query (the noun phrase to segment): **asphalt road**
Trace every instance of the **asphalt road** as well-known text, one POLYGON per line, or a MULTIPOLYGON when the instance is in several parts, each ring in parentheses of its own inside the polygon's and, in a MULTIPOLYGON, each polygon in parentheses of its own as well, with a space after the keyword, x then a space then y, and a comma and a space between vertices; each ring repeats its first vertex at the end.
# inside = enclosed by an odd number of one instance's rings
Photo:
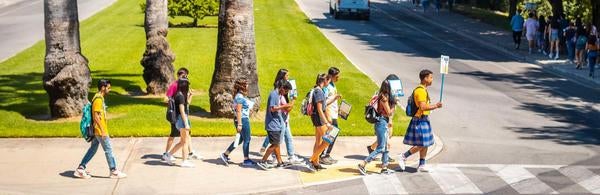
MULTIPOLYGON (((44 15, 43 0, 5 0, 0 6, 0 62, 1 62, 13 56, 36 43, 44 38, 44 15)), ((78 4, 79 20, 81 21, 91 16, 106 7, 112 4, 116 0, 78 0, 78 4)))
MULTIPOLYGON (((443 100, 444 108, 434 111, 431 116, 433 129, 445 143, 444 151, 428 163, 435 164, 459 164, 466 167, 484 167, 489 172, 498 173, 488 166, 515 166, 530 165, 537 169, 548 165, 573 166, 589 166, 600 165, 600 92, 585 87, 561 77, 548 73, 536 65, 520 62, 512 57, 422 21, 397 4, 403 2, 371 1, 372 13, 370 22, 350 19, 334 20, 328 13, 328 2, 324 0, 298 0, 298 4, 311 20, 338 49, 360 69, 378 84, 390 73, 398 74, 405 86, 405 93, 409 94, 419 81, 418 74, 421 69, 429 69, 436 72, 433 86, 429 90, 432 101, 438 102, 440 94, 439 55, 451 56, 450 73, 446 78, 443 100)), ((539 191, 528 191, 536 193, 547 193, 553 191, 544 191, 544 186, 540 184, 539 191)), ((504 192, 498 187, 481 192, 504 192)), ((342 79, 337 85, 343 85, 344 78, 342 69, 342 79)), ((402 99, 402 105, 406 104, 406 98, 402 99)), ((354 191, 349 186, 347 192, 354 191)), ((395 154, 404 151, 391 151, 395 154)), ((532 175, 535 171, 528 170, 532 175)))

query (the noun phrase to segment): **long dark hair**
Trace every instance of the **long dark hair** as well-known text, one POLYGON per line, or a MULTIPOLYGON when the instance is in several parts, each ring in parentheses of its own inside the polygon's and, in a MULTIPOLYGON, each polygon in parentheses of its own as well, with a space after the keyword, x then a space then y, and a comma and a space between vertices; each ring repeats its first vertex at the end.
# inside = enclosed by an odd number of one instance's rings
POLYGON ((189 93, 189 87, 190 83, 188 79, 184 78, 178 80, 178 86, 177 91, 183 95, 185 101, 184 104, 187 104, 187 96, 189 93))
POLYGON ((248 81, 245 79, 241 78, 237 80, 236 79, 234 86, 234 90, 236 94, 239 93, 245 96, 249 95, 248 94, 248 88, 247 90, 248 81))
POLYGON ((390 107, 390 108, 394 108, 396 104, 395 98, 394 98, 392 93, 391 92, 391 87, 389 81, 390 80, 399 80, 399 78, 398 76, 394 74, 391 74, 386 77, 386 78, 382 83, 378 92, 379 98, 381 98, 385 96, 388 98, 388 103, 390 107))
POLYGON ((315 87, 319 86, 321 83, 326 81, 327 79, 327 75, 322 73, 318 74, 318 75, 316 79, 315 87))
POLYGON ((273 84, 274 85, 274 89, 277 89, 278 87, 277 85, 279 80, 283 80, 288 73, 288 70, 286 69, 281 69, 277 72, 277 76, 276 74, 275 80, 273 84))

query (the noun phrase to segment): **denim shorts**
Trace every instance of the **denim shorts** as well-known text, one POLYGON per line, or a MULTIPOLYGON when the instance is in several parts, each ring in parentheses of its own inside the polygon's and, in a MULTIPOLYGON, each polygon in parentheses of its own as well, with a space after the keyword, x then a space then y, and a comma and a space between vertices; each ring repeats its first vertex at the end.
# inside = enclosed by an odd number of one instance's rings
MULTIPOLYGON (((177 121, 175 125, 175 127, 179 130, 183 129, 184 128, 185 128, 184 122, 181 116, 178 116, 177 121)), ((191 124, 189 120, 189 117, 188 119, 188 125, 191 129, 191 124)))

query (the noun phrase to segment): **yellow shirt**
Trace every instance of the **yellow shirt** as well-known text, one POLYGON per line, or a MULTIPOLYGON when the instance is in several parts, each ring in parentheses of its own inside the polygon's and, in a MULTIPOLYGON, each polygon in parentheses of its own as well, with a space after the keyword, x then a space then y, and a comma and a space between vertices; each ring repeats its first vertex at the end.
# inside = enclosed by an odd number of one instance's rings
MULTIPOLYGON (((95 99, 92 103, 92 112, 94 117, 99 111, 100 115, 100 120, 98 124, 102 126, 105 134, 108 135, 107 123, 106 118, 106 107, 104 103, 104 99, 100 94, 96 94, 93 99, 95 99)), ((98 126, 96 122, 94 124, 94 134, 102 136, 100 127, 98 126)))
MULTIPOLYGON (((419 102, 425 102, 428 107, 430 103, 430 101, 428 96, 428 92, 426 91, 426 87, 422 85, 418 85, 420 86, 414 90, 414 100, 418 108, 419 104, 419 102)), ((422 111, 420 108, 415 115, 416 117, 420 117, 423 115, 429 115, 430 113, 430 111, 422 111)))

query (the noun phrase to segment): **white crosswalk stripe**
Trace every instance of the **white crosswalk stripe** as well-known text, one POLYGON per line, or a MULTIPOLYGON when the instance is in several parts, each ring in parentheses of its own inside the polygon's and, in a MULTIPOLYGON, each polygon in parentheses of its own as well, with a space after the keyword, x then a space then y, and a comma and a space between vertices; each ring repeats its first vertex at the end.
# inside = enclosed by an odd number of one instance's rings
POLYGON ((458 168, 451 166, 436 165, 432 167, 432 171, 430 174, 431 176, 446 194, 478 194, 482 193, 477 187, 476 185, 471 182, 469 178, 462 173, 458 168))
MULTIPOLYGON (((554 189, 548 184, 543 182, 548 180, 538 178, 539 172, 534 170, 547 169, 557 171, 564 175, 563 180, 570 179, 569 183, 581 186, 580 190, 586 190, 593 194, 600 194, 600 176, 590 170, 600 167, 592 166, 574 166, 552 165, 513 165, 491 164, 431 164, 431 173, 398 173, 394 175, 370 175, 362 178, 364 184, 370 194, 414 194, 422 193, 418 187, 416 188, 410 184, 403 183, 400 181, 409 181, 418 177, 427 177, 429 181, 433 186, 437 186, 446 194, 479 194, 484 193, 478 187, 481 183, 476 184, 469 178, 481 178, 482 174, 474 174, 474 172, 464 172, 460 169, 478 168, 476 169, 487 170, 486 177, 494 177, 496 182, 493 189, 505 190, 509 189, 513 190, 512 193, 529 194, 558 194, 557 190, 566 190, 561 188, 554 189)), ((482 185, 485 189, 492 185, 482 185)), ((503 193, 510 193, 509 190, 503 193)))
POLYGON ((396 175, 390 174, 392 175, 371 175, 363 177, 363 181, 366 186, 370 194, 376 195, 379 194, 408 194, 401 183, 398 179, 396 175))
POLYGON ((580 166, 569 166, 559 169, 559 171, 564 175, 570 178, 584 188, 590 192, 596 194, 600 194, 600 176, 597 175, 585 168, 580 166))
POLYGON ((511 165, 496 165, 488 167, 492 170, 501 178, 517 191, 522 194, 559 194, 557 192, 547 185, 538 179, 532 174, 522 167, 511 165))

